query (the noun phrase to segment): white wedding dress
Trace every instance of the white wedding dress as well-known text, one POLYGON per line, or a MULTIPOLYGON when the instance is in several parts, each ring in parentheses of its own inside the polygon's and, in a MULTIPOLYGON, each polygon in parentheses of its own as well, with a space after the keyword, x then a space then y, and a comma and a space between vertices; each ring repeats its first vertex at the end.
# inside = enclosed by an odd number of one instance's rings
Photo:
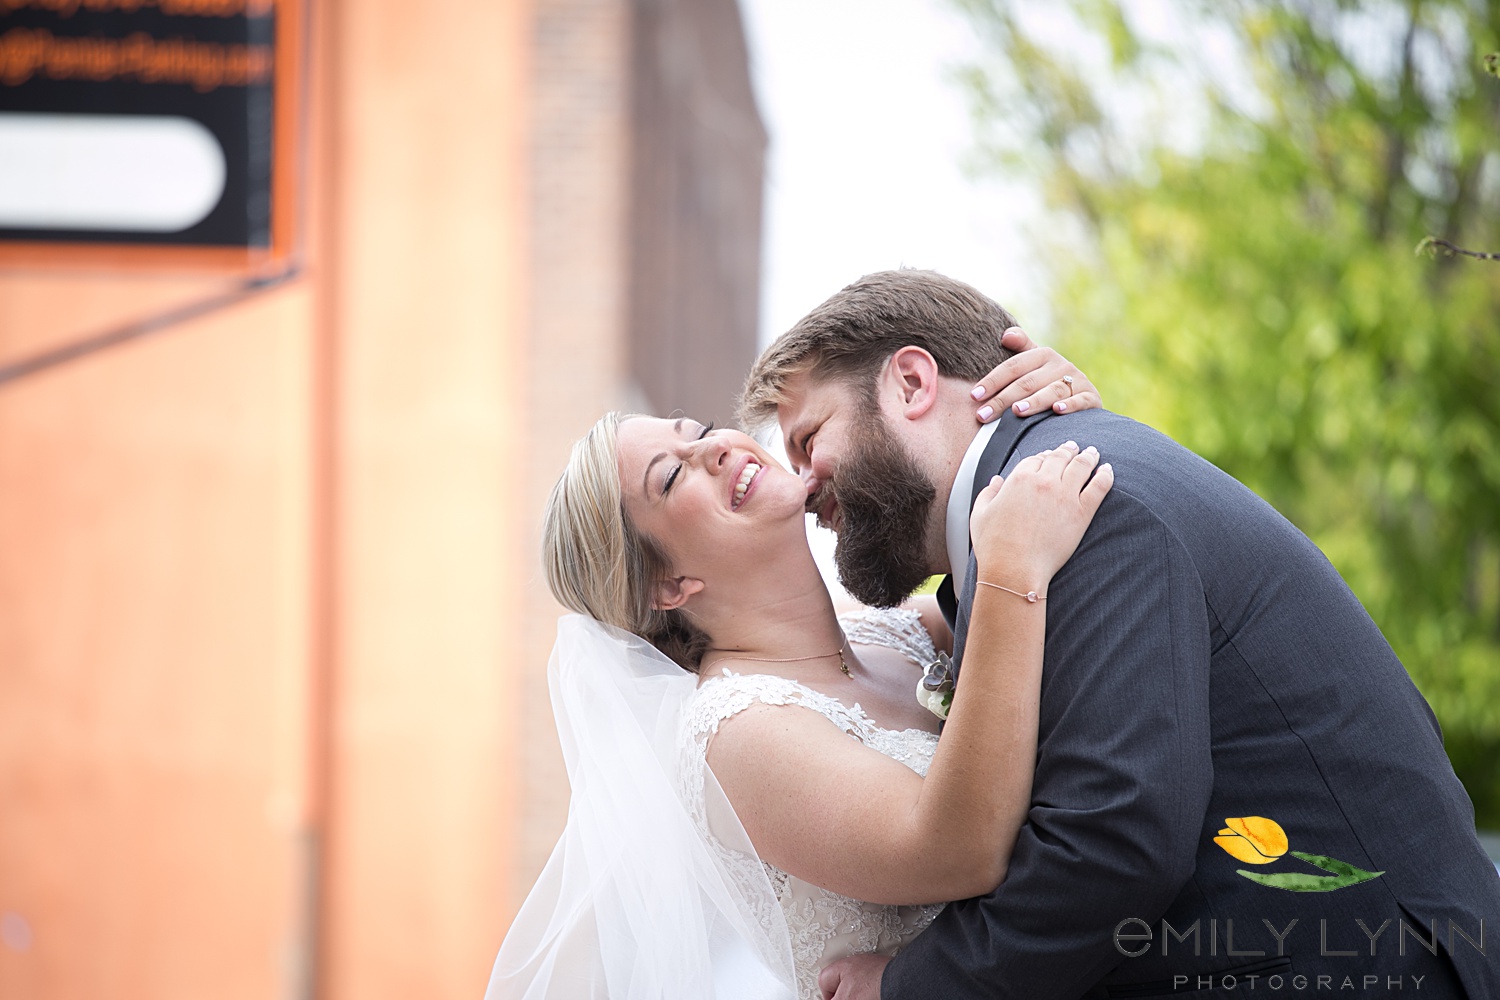
MULTIPOLYGON (((727 672, 702 683, 638 637, 578 614, 562 617, 547 676, 572 795, 565 831, 500 947, 485 1000, 820 1000, 816 979, 823 965, 853 953, 894 952, 933 921, 943 904, 898 907, 866 903, 818 888, 762 862, 706 762, 707 747, 721 723, 755 703, 815 711, 855 739, 925 775, 939 738, 922 730, 891 731, 876 725, 857 704, 849 706, 786 678, 727 672)), ((891 647, 913 660, 912 689, 921 666, 936 658, 931 640, 914 612, 887 609, 840 617, 850 642, 891 647)))
MULTIPOLYGON (((799 1000, 822 1000, 816 979, 822 967, 845 956, 873 952, 892 954, 930 924, 945 904, 894 906, 864 902, 823 889, 719 845, 715 847, 726 854, 726 866, 760 865, 769 877, 789 933, 799 1000)), ((798 707, 818 712, 851 737, 925 775, 939 740, 937 735, 920 729, 892 730, 877 726, 857 704, 850 706, 789 679, 770 675, 733 673, 726 669, 721 676, 703 682, 689 707, 686 738, 690 759, 683 774, 700 774, 706 767, 706 747, 721 723, 754 704, 798 707)), ((871 609, 839 617, 850 643, 894 648, 914 661, 913 688, 921 667, 937 658, 932 642, 915 611, 871 609)), ((695 809, 695 817, 708 828, 708 818, 695 809)))

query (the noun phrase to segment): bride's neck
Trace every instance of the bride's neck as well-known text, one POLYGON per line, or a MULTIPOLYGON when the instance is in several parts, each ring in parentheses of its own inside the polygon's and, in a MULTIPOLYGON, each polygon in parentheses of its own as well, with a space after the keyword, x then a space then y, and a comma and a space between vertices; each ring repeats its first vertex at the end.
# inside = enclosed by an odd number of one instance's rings
POLYGON ((713 594, 711 588, 703 593, 704 600, 694 616, 712 638, 710 653, 705 658, 706 667, 720 660, 732 663, 734 655, 766 659, 790 659, 834 653, 843 641, 833 602, 819 571, 809 555, 805 566, 747 576, 713 594))

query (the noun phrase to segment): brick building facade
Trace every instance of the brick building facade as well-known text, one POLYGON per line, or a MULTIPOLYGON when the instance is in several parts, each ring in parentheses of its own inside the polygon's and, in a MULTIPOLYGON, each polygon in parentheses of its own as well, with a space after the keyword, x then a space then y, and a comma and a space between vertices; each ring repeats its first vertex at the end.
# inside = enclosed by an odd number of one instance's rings
POLYGON ((750 93, 744 38, 734 0, 437 0, 416 7, 387 0, 311 4, 303 267, 289 279, 155 328, 150 319, 222 294, 226 275, 22 266, 0 271, 0 997, 121 1000, 478 998, 502 933, 560 830, 567 796, 544 690, 556 608, 544 588, 537 550, 540 509, 574 439, 611 406, 723 416, 755 349, 763 131, 750 93), (69 353, 99 331, 132 326, 151 333, 69 353))

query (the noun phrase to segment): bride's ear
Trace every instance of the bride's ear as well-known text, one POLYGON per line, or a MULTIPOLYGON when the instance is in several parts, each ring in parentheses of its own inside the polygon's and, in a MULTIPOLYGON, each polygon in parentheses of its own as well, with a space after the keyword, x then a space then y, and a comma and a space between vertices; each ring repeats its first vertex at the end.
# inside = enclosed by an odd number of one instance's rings
POLYGON ((704 588, 703 581, 689 577, 674 577, 657 583, 652 605, 656 610, 669 611, 682 606, 694 595, 704 588))

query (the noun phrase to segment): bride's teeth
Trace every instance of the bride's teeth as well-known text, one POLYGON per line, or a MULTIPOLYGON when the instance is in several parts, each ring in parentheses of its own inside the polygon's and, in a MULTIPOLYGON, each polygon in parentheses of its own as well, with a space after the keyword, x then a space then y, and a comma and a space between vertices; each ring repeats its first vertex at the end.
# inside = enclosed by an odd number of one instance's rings
POLYGON ((736 504, 743 499, 749 485, 761 468, 757 463, 752 462, 747 465, 735 487, 734 493, 736 504))

